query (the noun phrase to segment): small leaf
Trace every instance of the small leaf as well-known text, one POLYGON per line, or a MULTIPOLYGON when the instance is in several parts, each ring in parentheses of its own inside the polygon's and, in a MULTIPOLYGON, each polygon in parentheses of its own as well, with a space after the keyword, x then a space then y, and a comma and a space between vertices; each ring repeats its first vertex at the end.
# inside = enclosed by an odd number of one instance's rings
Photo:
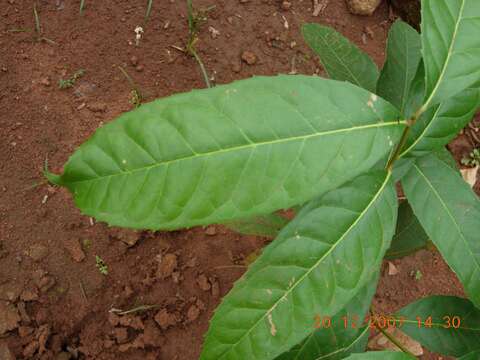
POLYGON ((355 45, 342 35, 330 27, 310 23, 303 26, 302 29, 303 36, 306 42, 319 57, 326 71, 331 79, 346 81, 375 93, 379 72, 376 65, 367 54, 362 51, 355 45))
POLYGON ((319 315, 315 320, 312 333, 303 341, 275 360, 316 360, 320 358, 323 360, 333 360, 342 359, 352 353, 363 352, 365 349, 370 331, 370 326, 364 320, 369 308, 377 287, 379 272, 376 272, 372 278, 339 313, 332 318, 319 315))
POLYGON ((417 340, 423 345, 431 351, 451 356, 457 357, 465 355, 474 350, 480 350, 480 310, 476 308, 469 300, 451 296, 430 296, 417 301, 408 305, 397 312, 397 316, 405 318, 402 327, 402 331, 417 340))
POLYGON ((437 106, 431 108, 424 113, 422 115, 413 126, 405 149, 401 155, 409 154, 416 156, 421 156, 443 147, 456 137, 459 131, 465 127, 472 119, 480 103, 480 89, 467 89, 451 99, 447 99, 437 106))
POLYGON ((383 171, 362 176, 347 185, 342 186, 307 204, 291 222, 286 226, 241 279, 236 284, 217 309, 211 323, 200 360, 250 359, 271 360, 309 336, 317 314, 332 317, 344 308, 379 268, 382 259, 393 235, 397 210, 397 202, 395 188, 390 174, 383 171))
POLYGON ((480 34, 480 1, 476 0, 422 0, 422 23, 421 27, 423 51, 426 73, 426 92, 425 109, 435 105, 454 96, 479 81, 480 77, 480 37, 472 34, 480 34))
POLYGON ((402 352, 382 351, 375 351, 373 352, 368 352, 361 354, 354 354, 349 356, 346 360, 402 360, 409 360, 416 359, 402 352))
POLYGON ((458 276, 471 300, 480 307, 480 244, 479 240, 480 217, 480 201, 469 185, 465 183, 458 172, 434 155, 430 155, 419 159, 409 172, 402 180, 404 190, 415 214, 430 238, 436 246, 448 264, 458 276))
POLYGON ((423 103, 425 96, 426 87, 425 82, 425 72, 424 63, 422 59, 419 64, 414 78, 411 83, 404 114, 407 119, 411 118, 421 107, 423 103))
POLYGON ((391 248, 387 252, 385 258, 388 259, 394 259, 404 257, 421 249, 427 247, 428 237, 407 201, 400 203, 397 223, 396 232, 392 240, 391 248))
POLYGON ((405 111, 412 82, 416 74, 421 58, 421 38, 417 31, 406 23, 401 21, 396 21, 392 26, 389 33, 387 43, 387 59, 379 78, 377 86, 377 94, 387 100, 398 108, 403 115, 405 111))
POLYGON ((143 229, 173 229, 217 223, 267 214, 305 202, 352 179, 368 170, 388 155, 405 125, 397 120, 399 115, 392 105, 364 90, 347 83, 306 76, 278 76, 274 77, 257 77, 205 90, 199 90, 162 99, 146 104, 99 129, 94 136, 81 146, 68 161, 59 182, 73 193, 76 205, 86 214, 113 225, 143 229))
POLYGON ((269 237, 273 237, 277 236, 280 230, 287 224, 288 224, 289 220, 277 214, 269 214, 267 215, 262 215, 250 218, 236 220, 224 223, 224 225, 233 230, 241 234, 263 236, 269 237))

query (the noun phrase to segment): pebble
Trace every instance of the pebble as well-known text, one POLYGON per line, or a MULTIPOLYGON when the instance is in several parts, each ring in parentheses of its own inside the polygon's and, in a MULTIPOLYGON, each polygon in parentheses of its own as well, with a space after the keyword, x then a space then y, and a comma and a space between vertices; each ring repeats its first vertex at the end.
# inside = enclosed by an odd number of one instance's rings
POLYGON ((74 239, 69 239, 64 243, 64 247, 75 262, 82 262, 85 258, 85 254, 78 240, 74 239))
POLYGON ((44 246, 39 244, 34 244, 29 249, 28 248, 27 255, 35 261, 38 262, 42 260, 46 257, 47 257, 49 252, 47 247, 44 246))
POLYGON ((241 58, 245 63, 249 65, 253 65, 256 64, 257 60, 257 58, 256 54, 250 51, 244 51, 241 56, 241 58))
POLYGON ((364 15, 368 16, 373 14, 373 12, 377 9, 380 4, 382 0, 346 0, 349 10, 352 14, 359 15, 364 15))

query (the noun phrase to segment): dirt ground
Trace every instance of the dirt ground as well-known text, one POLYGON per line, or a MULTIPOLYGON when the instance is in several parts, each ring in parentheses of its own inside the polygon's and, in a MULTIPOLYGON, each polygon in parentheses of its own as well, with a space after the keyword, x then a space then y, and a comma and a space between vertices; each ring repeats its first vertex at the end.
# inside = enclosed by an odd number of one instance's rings
MULTIPOLYGON (((219 226, 172 232, 136 232, 111 228, 80 215, 67 191, 46 185, 41 174, 46 157, 52 169, 58 172, 71 153, 100 125, 131 109, 131 86, 117 67, 125 68, 148 100, 206 86, 195 60, 175 48, 184 46, 188 35, 185 3, 181 0, 155 1, 139 46, 135 46, 135 27, 144 24, 146 1, 117 0, 87 1, 83 16, 79 16, 80 1, 38 0, 36 7, 44 40, 37 40, 32 0, 3 0, 0 13, 0 359, 131 359, 192 360, 198 358, 209 319, 218 303, 244 271, 247 257, 266 244, 270 239, 239 235, 219 226), (81 68, 85 74, 69 89, 59 89, 58 81, 70 77, 81 68), (101 258, 108 274, 102 274, 96 264, 101 258)), ((321 66, 301 39, 299 28, 304 22, 317 22, 334 26, 371 55, 379 65, 383 63, 386 34, 394 17, 385 3, 370 18, 350 15, 342 1, 331 1, 321 15, 313 18, 311 0, 293 0, 290 7, 275 0, 194 1, 197 9, 215 5, 201 29, 197 48, 214 83, 226 83, 253 75, 285 73, 323 74, 321 66)), ((425 250, 395 262, 400 274, 391 277, 384 271, 375 301, 378 310, 387 314, 420 297, 431 294, 464 294, 461 286, 437 252, 425 250), (424 275, 418 281, 410 275, 418 270, 424 275)), ((449 145, 458 161, 478 144, 470 129, 449 145)), ((426 352, 422 359, 439 359, 426 352)))

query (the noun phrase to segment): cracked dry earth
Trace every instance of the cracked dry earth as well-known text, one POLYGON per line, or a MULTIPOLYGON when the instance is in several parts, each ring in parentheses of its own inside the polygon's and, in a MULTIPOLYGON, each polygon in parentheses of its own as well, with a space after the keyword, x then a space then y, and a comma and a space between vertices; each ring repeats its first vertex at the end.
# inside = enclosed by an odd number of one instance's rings
MULTIPOLYGON (((110 228, 80 215, 67 191, 46 185, 41 174, 46 157, 53 170, 58 171, 71 153, 100 125, 131 109, 129 84, 117 68, 123 66, 143 91, 148 100, 205 86, 196 62, 174 48, 183 46, 187 38, 186 9, 183 0, 156 1, 139 46, 135 46, 135 27, 143 23, 145 1, 116 0, 88 1, 83 17, 78 15, 78 2, 37 0, 37 7, 44 41, 35 41, 32 0, 5 0, 0 11, 0 359, 148 359, 189 360, 198 358, 209 319, 220 300, 243 273, 253 254, 271 240, 265 238, 241 236, 219 225, 172 232, 137 232, 110 228), (72 88, 60 90, 57 81, 69 77, 80 69, 85 71, 72 88), (98 270, 96 255, 103 261, 105 275, 98 270)), ((199 34, 198 51, 215 83, 226 83, 253 75, 285 73, 324 74, 321 65, 301 39, 299 29, 304 22, 318 22, 334 26, 372 56, 379 65, 383 63, 386 33, 395 17, 384 2, 371 17, 351 16, 343 1, 331 1, 315 18, 310 0, 291 1, 290 7, 277 0, 242 1, 232 0, 211 2, 202 0, 194 3, 198 8, 215 4, 199 34)), ((384 271, 375 300, 376 307, 383 313, 389 313, 419 297, 429 294, 463 294, 460 284, 435 250, 424 250, 394 263, 399 273, 391 277, 384 271), (424 276, 416 282, 410 274, 419 269, 424 276)), ((458 161, 479 142, 467 130, 449 146, 458 161)), ((426 351, 422 359, 440 359, 426 351)), ((478 128, 478 118, 472 127, 478 128)))

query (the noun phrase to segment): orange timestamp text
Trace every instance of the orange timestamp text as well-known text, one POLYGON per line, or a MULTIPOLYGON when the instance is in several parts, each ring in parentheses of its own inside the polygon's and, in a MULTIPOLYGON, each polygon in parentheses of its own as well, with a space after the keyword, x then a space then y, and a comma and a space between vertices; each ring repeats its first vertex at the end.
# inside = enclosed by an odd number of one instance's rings
POLYGON ((416 316, 414 320, 403 316, 380 314, 373 315, 369 314, 363 318, 355 314, 332 319, 330 316, 323 316, 319 314, 315 314, 313 321, 313 327, 316 329, 327 329, 333 326, 342 326, 346 329, 349 328, 353 329, 363 327, 368 325, 371 329, 378 328, 383 329, 400 328, 406 324, 411 325, 415 325, 419 328, 437 328, 441 327, 447 329, 459 329, 461 326, 462 320, 460 316, 452 315, 446 315, 441 318, 434 318, 431 316, 422 317, 416 316), (341 324, 333 324, 334 320, 341 324))

